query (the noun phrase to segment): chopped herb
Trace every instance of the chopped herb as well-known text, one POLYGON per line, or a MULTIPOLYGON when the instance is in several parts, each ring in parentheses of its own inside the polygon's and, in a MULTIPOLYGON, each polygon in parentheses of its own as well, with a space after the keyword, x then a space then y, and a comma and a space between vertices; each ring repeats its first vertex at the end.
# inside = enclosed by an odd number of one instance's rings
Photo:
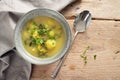
POLYGON ((35 41, 36 46, 37 45, 40 44, 40 38, 36 38, 35 41))
POLYGON ((81 55, 80 54, 81 58, 85 58, 83 57, 85 56, 81 55))
POLYGON ((36 40, 36 44, 39 44, 40 42, 40 38, 37 38, 36 40))
POLYGON ((91 47, 89 46, 84 50, 83 54, 86 54, 87 50, 91 47))
POLYGON ((38 32, 40 35, 47 34, 47 29, 46 29, 44 24, 41 24, 40 23, 38 32))
POLYGON ((83 60, 87 60, 87 56, 81 55, 81 58, 83 58, 83 60))
POLYGON ((47 34, 47 30, 45 29, 39 29, 38 32, 40 35, 47 34))
POLYGON ((84 50, 83 54, 86 54, 87 50, 84 50))
POLYGON ((40 39, 40 44, 43 44, 45 41, 45 39, 43 38, 40 39))
POLYGON ((31 41, 29 44, 29 46, 33 46, 36 45, 35 41, 31 41))
POLYGON ((40 35, 44 34, 44 32, 41 28, 38 32, 40 35))
POLYGON ((94 60, 96 60, 97 55, 94 55, 94 60))
POLYGON ((87 56, 83 55, 81 55, 81 58, 83 58, 84 62, 85 65, 87 62, 87 56))
POLYGON ((85 55, 84 60, 87 60, 87 56, 86 57, 85 55))
POLYGON ((46 41, 45 40, 44 38, 37 38, 34 40, 36 45, 41 44, 42 44, 46 41))
POLYGON ((83 60, 84 60, 84 64, 88 63, 87 62, 87 55, 86 54, 87 50, 91 47, 90 46, 86 47, 86 48, 83 53, 84 54, 80 55, 83 60))
POLYGON ((32 46, 32 42, 31 43, 30 41, 29 46, 32 46))
POLYGON ((45 29, 45 25, 44 24, 40 24, 39 27, 39 29, 45 29))
POLYGON ((87 64, 87 61, 85 59, 84 64, 87 64))
POLYGON ((35 32, 35 28, 32 28, 30 31, 31 35, 32 34, 35 32))
POLYGON ((27 45, 27 41, 25 39, 24 44, 27 45))
POLYGON ((34 21, 33 20, 33 25, 38 26, 38 24, 34 21))

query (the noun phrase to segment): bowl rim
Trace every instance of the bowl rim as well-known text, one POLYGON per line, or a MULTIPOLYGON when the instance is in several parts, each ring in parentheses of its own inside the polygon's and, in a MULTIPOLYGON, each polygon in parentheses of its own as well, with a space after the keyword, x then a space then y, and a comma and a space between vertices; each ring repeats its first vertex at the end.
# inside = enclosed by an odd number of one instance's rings
MULTIPOLYGON (((28 12, 21 17, 18 21, 15 28, 14 33, 14 38, 15 46, 20 56, 22 57, 29 62, 33 64, 42 65, 50 64, 56 62, 57 61, 65 55, 69 49, 71 45, 72 41, 72 36, 70 27, 66 19, 62 14, 57 11, 45 8, 40 8, 38 9, 34 9, 28 12), (35 12, 35 11, 39 11, 37 12, 41 11, 41 10, 45 11, 44 10, 50 11, 60 16, 62 20, 63 18, 65 25, 68 25, 66 26, 69 32, 65 35, 69 34, 68 35, 67 38, 68 36, 67 42, 68 40, 67 44, 68 43, 66 47, 66 50, 64 50, 64 53, 63 53, 59 56, 53 59, 53 61, 51 58, 51 61, 45 62, 44 60, 44 63, 40 63, 40 61, 38 62, 31 59, 29 59, 31 58, 25 55, 26 54, 28 54, 29 55, 26 49, 25 51, 25 48, 23 47, 18 46, 20 45, 24 45, 23 44, 19 44, 17 37, 18 38, 19 35, 21 37, 21 34, 19 30, 20 26, 23 22, 21 21, 25 20, 28 16, 31 16, 28 14, 31 14, 35 12), (23 52, 25 53, 23 55, 22 51, 23 52), (19 33, 20 35, 17 34, 19 33), (24 48, 24 52, 23 49, 23 48, 24 48)), ((43 60, 42 58, 41 62, 43 60)), ((62 24, 61 22, 60 24, 62 24)), ((47 61, 47 59, 45 60, 47 61)), ((62 50, 63 52, 63 49, 62 50)))

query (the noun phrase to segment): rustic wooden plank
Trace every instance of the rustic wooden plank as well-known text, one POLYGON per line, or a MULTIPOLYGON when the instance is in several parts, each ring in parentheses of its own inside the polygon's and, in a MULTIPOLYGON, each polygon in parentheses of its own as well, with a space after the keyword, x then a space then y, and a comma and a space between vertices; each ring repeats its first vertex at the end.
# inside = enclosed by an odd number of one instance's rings
POLYGON ((32 78, 41 77, 50 78, 51 75, 55 68, 57 64, 57 61, 56 63, 50 64, 46 66, 47 65, 42 66, 38 65, 33 65, 32 74, 31 78, 32 76, 32 78))
POLYGON ((65 14, 63 15, 70 18, 74 16, 75 16, 81 12, 81 11, 85 10, 89 10, 92 14, 93 18, 95 18, 102 19, 100 18, 105 19, 113 19, 120 20, 120 9, 119 11, 120 5, 120 0, 78 0, 78 1, 73 4, 72 4, 65 8, 62 12, 62 14, 65 14))
MULTIPOLYGON (((84 33, 80 33, 75 40, 73 45, 65 62, 56 80, 120 80, 120 51, 120 22, 118 21, 110 21, 92 20, 92 21, 88 30, 84 33), (88 58, 87 60, 87 64, 85 65, 84 66, 84 61, 80 56, 88 46, 91 47, 87 50, 86 54, 88 58), (97 56, 95 61, 93 57, 94 55, 98 55, 97 56)), ((52 80, 50 77, 51 74, 54 70, 57 64, 58 63, 54 63, 54 64, 43 66, 35 66, 34 64, 33 68, 31 80, 52 80)), ((68 21, 70 24, 71 30, 73 27, 73 20, 68 20, 68 21)))

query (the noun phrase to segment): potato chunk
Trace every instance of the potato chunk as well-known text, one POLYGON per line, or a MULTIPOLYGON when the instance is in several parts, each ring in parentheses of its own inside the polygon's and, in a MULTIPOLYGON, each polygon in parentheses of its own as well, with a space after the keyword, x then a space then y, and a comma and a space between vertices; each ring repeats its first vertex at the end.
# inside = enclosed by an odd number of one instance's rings
POLYGON ((54 37, 55 34, 53 30, 49 32, 49 37, 54 37))
POLYGON ((48 39, 45 43, 45 44, 47 48, 47 49, 51 49, 55 48, 56 44, 56 41, 51 39, 48 39))

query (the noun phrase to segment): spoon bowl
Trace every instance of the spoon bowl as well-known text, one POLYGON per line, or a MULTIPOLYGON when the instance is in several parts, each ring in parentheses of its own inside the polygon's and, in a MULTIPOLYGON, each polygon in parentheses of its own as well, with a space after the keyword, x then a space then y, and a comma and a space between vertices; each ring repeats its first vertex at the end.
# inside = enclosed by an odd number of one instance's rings
POLYGON ((87 29, 89 24, 90 24, 91 18, 91 13, 87 10, 86 10, 82 12, 77 16, 76 17, 74 22, 74 26, 75 34, 73 39, 73 41, 79 32, 83 32, 87 29))

